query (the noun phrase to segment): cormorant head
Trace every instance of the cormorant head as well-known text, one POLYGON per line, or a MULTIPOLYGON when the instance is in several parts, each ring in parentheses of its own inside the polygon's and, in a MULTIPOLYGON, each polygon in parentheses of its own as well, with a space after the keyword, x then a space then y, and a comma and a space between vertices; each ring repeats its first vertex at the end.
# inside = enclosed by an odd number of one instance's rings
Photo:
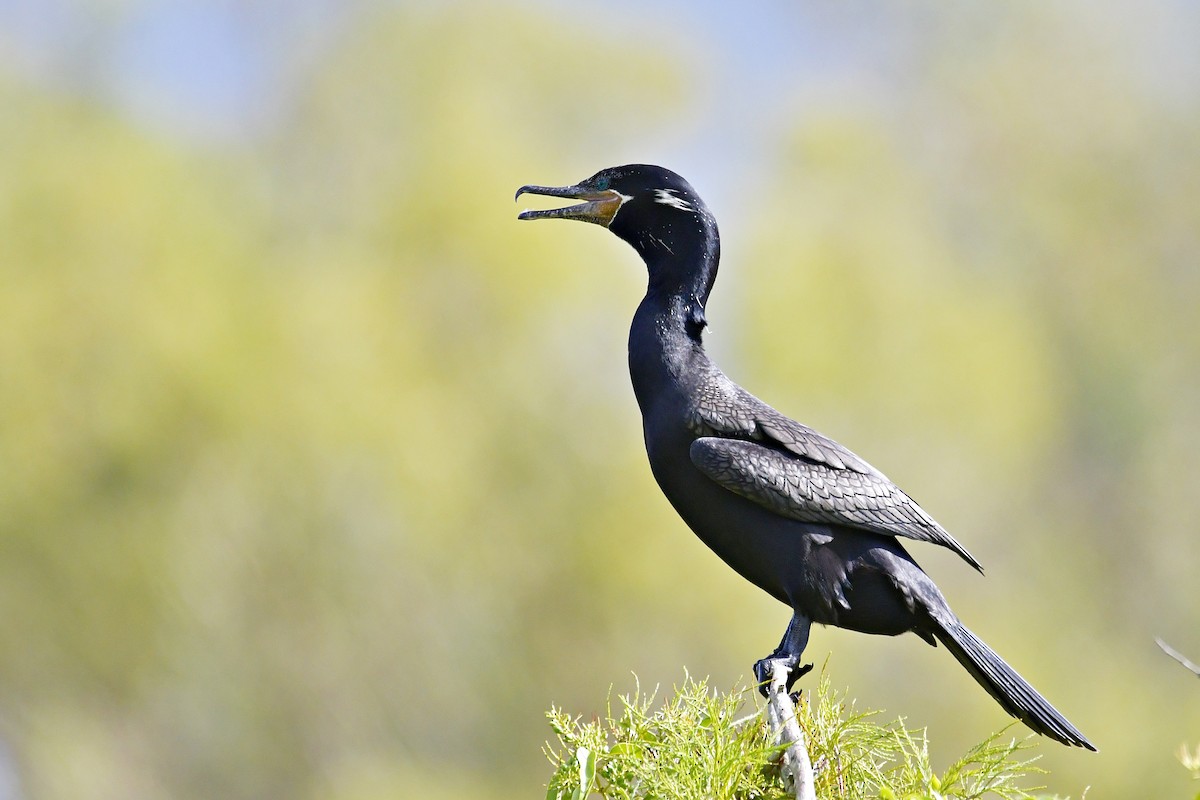
POLYGON ((715 220, 689 183, 676 173, 658 166, 637 164, 608 168, 573 186, 553 187, 529 185, 521 187, 515 195, 534 194, 583 200, 581 204, 551 210, 525 210, 518 219, 562 218, 579 220, 603 225, 635 248, 651 268, 666 261, 711 263, 714 269, 719 247, 715 220))

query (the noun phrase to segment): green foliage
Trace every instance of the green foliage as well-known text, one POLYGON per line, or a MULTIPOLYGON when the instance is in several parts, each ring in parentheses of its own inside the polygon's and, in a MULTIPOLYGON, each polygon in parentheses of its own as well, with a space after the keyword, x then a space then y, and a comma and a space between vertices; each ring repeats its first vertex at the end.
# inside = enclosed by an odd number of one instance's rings
MULTIPOLYGON (((780 747, 773 745, 762 713, 743 709, 759 696, 752 687, 721 693, 711 690, 706 681, 689 678, 656 710, 655 695, 636 690, 619 698, 620 710, 614 715, 610 698, 605 719, 587 721, 554 707, 547 715, 558 742, 545 750, 555 770, 548 784, 546 800, 581 800, 593 795, 609 800, 634 800, 638 798, 736 798, 768 800, 787 797, 777 766, 780 747)), ((805 695, 797 712, 814 766, 818 798, 882 798, 886 800, 931 800, 1034 797, 1016 785, 1023 776, 1038 770, 1031 765, 1037 757, 1026 757, 1027 741, 1005 740, 1001 730, 973 747, 942 772, 932 767, 926 734, 906 728, 902 721, 878 723, 876 712, 863 711, 831 690, 829 679, 824 673, 813 696, 805 695)))
POLYGON ((561 747, 547 752, 556 768, 546 798, 582 798, 594 791, 609 800, 645 797, 776 797, 775 783, 763 769, 775 749, 763 737, 760 725, 752 719, 736 719, 747 691, 719 695, 709 692, 706 682, 688 678, 661 710, 651 711, 656 697, 636 692, 619 698, 622 710, 615 717, 610 702, 606 720, 584 723, 555 708, 547 714, 561 747))

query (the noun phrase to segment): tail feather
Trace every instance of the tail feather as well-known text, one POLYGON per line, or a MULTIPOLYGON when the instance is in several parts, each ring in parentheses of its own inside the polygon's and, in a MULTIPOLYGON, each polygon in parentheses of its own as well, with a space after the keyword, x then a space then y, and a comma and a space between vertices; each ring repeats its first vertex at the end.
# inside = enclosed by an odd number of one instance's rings
POLYGON ((956 620, 945 622, 937 620, 934 634, 1003 709, 1039 734, 1045 735, 1064 744, 1096 750, 1083 734, 1077 729, 982 640, 956 620))

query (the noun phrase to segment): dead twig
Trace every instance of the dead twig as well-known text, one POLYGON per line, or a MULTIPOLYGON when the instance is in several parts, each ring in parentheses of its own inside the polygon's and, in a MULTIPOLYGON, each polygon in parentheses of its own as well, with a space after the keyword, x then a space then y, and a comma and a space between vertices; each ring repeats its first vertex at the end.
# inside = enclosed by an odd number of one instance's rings
POLYGON ((1162 650, 1169 656, 1177 661, 1194 674, 1200 677, 1200 666, 1191 661, 1166 643, 1160 638, 1156 637, 1155 641, 1162 650))
POLYGON ((795 705, 787 691, 788 665, 780 658, 771 663, 771 682, 767 706, 767 716, 776 744, 790 743, 783 753, 781 770, 786 784, 797 800, 816 800, 813 771, 804 736, 796 718, 795 705))

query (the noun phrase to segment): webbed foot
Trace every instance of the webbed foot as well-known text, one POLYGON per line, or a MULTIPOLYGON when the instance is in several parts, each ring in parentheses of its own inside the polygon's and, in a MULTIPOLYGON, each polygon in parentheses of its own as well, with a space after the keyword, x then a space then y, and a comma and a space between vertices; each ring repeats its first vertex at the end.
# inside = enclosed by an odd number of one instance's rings
POLYGON ((787 670, 787 678, 785 686, 785 690, 790 693, 793 685, 797 680, 813 669, 813 664, 800 664, 799 655, 785 655, 776 651, 769 656, 758 661, 754 665, 753 669, 760 691, 764 698, 769 697, 769 691, 773 670, 776 662, 781 662, 787 670))

